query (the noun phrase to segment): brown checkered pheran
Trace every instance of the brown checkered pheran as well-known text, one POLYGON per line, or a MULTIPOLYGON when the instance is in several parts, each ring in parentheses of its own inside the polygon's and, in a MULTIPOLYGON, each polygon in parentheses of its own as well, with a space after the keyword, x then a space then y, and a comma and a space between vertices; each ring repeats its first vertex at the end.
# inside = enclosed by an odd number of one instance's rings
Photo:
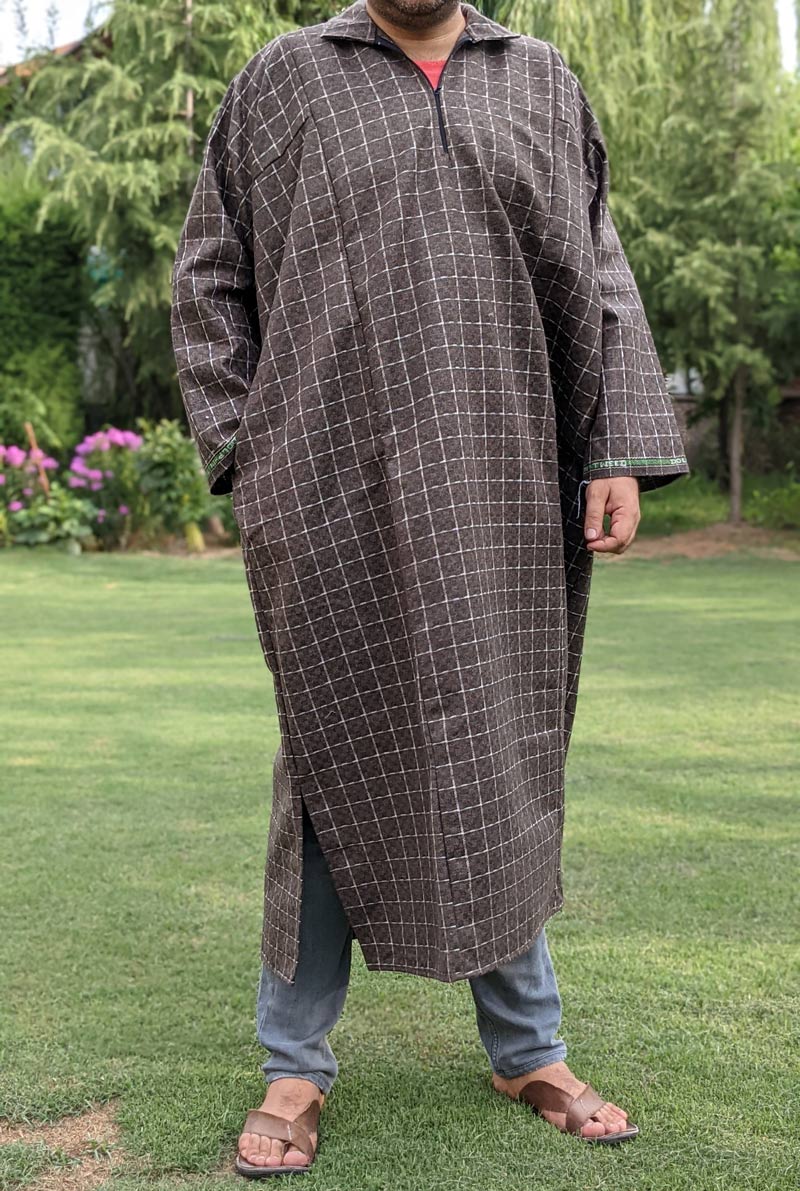
POLYGON ((296 974, 301 884, 301 796, 306 804, 367 966, 452 981, 490 970, 525 950, 563 901, 560 866, 566 754, 574 715, 593 556, 583 543, 581 490, 591 478, 634 474, 645 492, 689 471, 645 313, 607 205, 608 161, 602 134, 581 86, 552 43, 510 31, 465 2, 466 27, 434 91, 423 73, 373 22, 361 0, 331 19, 275 37, 233 78, 212 125, 174 266, 173 339, 184 405, 213 494, 232 491, 261 647, 274 680, 280 726, 267 854, 262 959, 288 981, 296 974))

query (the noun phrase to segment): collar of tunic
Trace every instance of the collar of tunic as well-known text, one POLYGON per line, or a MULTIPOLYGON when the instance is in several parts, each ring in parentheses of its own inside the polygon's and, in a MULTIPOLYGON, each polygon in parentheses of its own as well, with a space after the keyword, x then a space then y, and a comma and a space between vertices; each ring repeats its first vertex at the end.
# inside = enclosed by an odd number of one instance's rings
MULTIPOLYGON (((339 14, 326 21, 320 35, 324 38, 338 38, 373 43, 380 39, 382 32, 372 19, 367 9, 365 0, 356 0, 339 14)), ((481 13, 472 4, 462 2, 461 6, 466 22, 464 33, 474 42, 480 41, 513 39, 521 36, 481 13)))

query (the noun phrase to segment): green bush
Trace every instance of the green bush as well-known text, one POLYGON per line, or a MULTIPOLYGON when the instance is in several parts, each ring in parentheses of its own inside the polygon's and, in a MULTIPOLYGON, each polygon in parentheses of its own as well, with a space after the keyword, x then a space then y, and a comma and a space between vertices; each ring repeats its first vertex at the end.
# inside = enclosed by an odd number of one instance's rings
POLYGON ((177 420, 163 419, 155 423, 139 417, 136 422, 142 433, 142 445, 137 454, 137 468, 141 490, 148 503, 151 520, 167 532, 182 533, 191 549, 202 550, 204 545, 199 523, 208 514, 210 495, 194 444, 183 432, 177 420))
MULTIPOLYGON (((729 499, 714 480, 698 470, 664 487, 645 494, 641 501, 642 517, 638 536, 657 536, 703 528, 728 519, 729 499)), ((743 479, 743 516, 745 521, 771 528, 800 528, 800 510, 798 499, 800 488, 793 463, 782 471, 766 475, 745 473, 743 479)))
POLYGON ((83 422, 77 399, 80 392, 79 368, 64 344, 42 344, 35 350, 15 351, 0 367, 0 442, 22 442, 26 441, 25 422, 29 421, 35 426, 38 444, 51 451, 63 452, 80 434, 83 422))
POLYGON ((789 481, 768 489, 758 488, 753 491, 748 507, 748 519, 759 525, 775 529, 800 529, 800 482, 797 477, 795 466, 792 462, 785 470, 789 481))
POLYGON ((712 479, 698 471, 686 477, 681 477, 659 489, 643 494, 640 501, 642 517, 638 532, 639 536, 657 536, 703 528, 708 525, 725 519, 727 515, 727 499, 712 479))
POLYGON ((5 150, 0 163, 0 238, 3 248, 0 258, 0 341, 3 345, 3 357, 0 363, 0 442, 25 442, 21 424, 30 410, 41 444, 49 449, 62 449, 79 437, 84 427, 78 364, 78 344, 84 313, 88 306, 89 280, 85 267, 86 245, 64 218, 51 218, 41 230, 36 225, 44 190, 27 178, 27 164, 14 150, 5 150))

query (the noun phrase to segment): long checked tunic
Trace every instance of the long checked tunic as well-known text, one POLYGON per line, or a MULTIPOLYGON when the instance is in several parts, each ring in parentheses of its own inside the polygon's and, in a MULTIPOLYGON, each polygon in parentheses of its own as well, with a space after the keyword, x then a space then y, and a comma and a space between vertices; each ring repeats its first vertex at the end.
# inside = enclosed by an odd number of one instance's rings
POLYGON ((182 397, 212 493, 232 492, 259 639, 274 682, 280 728, 265 868, 262 960, 287 981, 295 981, 302 886, 302 799, 306 804, 366 966, 453 981, 493 969, 525 950, 563 902, 561 871, 565 762, 574 716, 593 556, 583 545, 581 491, 590 478, 634 474, 645 492, 689 471, 646 315, 607 205, 609 174, 604 138, 581 85, 553 44, 511 31, 464 2, 465 27, 435 87, 357 1, 329 20, 280 35, 268 43, 231 82, 213 122, 174 264, 172 331, 182 397))

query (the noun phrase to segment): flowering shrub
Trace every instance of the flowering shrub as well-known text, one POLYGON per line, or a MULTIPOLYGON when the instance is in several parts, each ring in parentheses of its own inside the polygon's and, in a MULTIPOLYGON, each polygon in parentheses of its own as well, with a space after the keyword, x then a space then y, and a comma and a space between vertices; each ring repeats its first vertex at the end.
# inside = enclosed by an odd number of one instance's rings
POLYGON ((59 467, 58 461, 40 450, 0 444, 0 544, 41 544, 49 542, 69 542, 79 552, 81 540, 89 540, 90 546, 107 549, 134 544, 151 544, 167 533, 181 533, 191 551, 205 548, 200 522, 212 513, 218 517, 222 498, 210 498, 194 445, 176 419, 153 423, 139 417, 136 422, 141 433, 110 426, 89 435, 76 446, 62 479, 52 475, 59 467), (49 493, 42 482, 42 472, 48 472, 49 493))
POLYGON ((16 544, 31 546, 50 543, 78 542, 91 536, 94 510, 90 502, 61 485, 56 479, 51 485, 49 497, 45 498, 43 491, 28 505, 19 510, 13 510, 13 521, 9 518, 11 533, 16 544))
POLYGON ((67 474, 67 482, 70 488, 84 491, 95 508, 93 532, 106 548, 112 548, 124 542, 134 521, 142 521, 146 515, 146 503, 143 497, 135 457, 143 442, 142 437, 134 432, 111 426, 88 436, 77 446, 67 474))
POLYGON ((0 444, 0 539, 6 541, 15 538, 17 528, 29 508, 42 498, 44 491, 40 478, 39 468, 49 471, 58 469, 58 462, 38 448, 27 451, 16 445, 0 444))
POLYGON ((7 505, 15 504, 14 512, 25 506, 41 487, 39 476, 39 464, 46 470, 58 469, 58 461, 47 455, 40 449, 33 449, 28 452, 17 446, 0 444, 0 486, 3 490, 3 497, 7 505))

